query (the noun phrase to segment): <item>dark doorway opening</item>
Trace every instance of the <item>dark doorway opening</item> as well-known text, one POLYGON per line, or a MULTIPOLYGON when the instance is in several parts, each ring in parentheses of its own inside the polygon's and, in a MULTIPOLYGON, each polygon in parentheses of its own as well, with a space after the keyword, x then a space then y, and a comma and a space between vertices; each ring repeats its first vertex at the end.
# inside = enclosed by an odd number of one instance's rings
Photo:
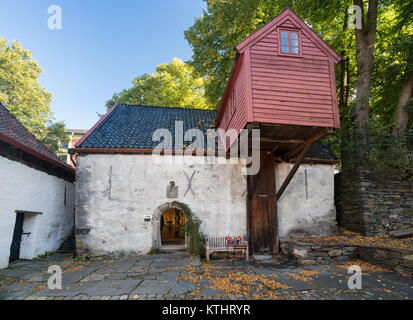
POLYGON ((16 214, 16 218, 14 230, 13 237, 10 249, 10 255, 9 262, 12 262, 18 260, 20 255, 20 247, 23 230, 24 213, 22 212, 17 212, 16 214))
POLYGON ((161 242, 163 246, 165 244, 170 245, 175 244, 180 245, 185 243, 185 216, 183 212, 178 209, 174 208, 170 208, 162 213, 160 226, 161 232, 161 242))

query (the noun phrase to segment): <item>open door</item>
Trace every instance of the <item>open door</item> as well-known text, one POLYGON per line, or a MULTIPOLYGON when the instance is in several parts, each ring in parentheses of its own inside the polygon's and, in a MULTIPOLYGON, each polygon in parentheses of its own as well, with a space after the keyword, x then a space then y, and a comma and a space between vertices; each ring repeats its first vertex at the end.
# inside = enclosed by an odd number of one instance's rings
POLYGON ((20 212, 16 212, 16 220, 14 230, 13 237, 10 249, 10 255, 9 262, 12 262, 18 260, 20 255, 20 247, 23 230, 24 213, 20 212))
POLYGON ((254 254, 264 252, 275 254, 279 252, 278 235, 277 205, 276 196, 275 165, 274 156, 265 152, 261 152, 260 157, 260 172, 256 175, 249 175, 247 181, 248 189, 247 204, 248 226, 248 237, 250 253, 254 254))

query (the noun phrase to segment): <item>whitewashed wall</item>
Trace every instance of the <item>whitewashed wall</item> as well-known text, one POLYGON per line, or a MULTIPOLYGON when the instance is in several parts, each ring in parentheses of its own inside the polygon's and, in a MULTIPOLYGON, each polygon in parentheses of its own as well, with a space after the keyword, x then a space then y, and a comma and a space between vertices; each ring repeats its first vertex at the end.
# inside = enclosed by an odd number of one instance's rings
POLYGON ((88 251, 93 254, 114 253, 147 253, 154 244, 152 223, 143 222, 145 214, 155 218, 158 207, 175 200, 186 204, 202 222, 201 231, 207 235, 213 236, 242 235, 246 234, 246 199, 243 195, 246 185, 240 164, 205 164, 206 157, 188 157, 192 163, 178 164, 165 164, 163 156, 155 157, 155 162, 151 155, 91 155, 77 156, 76 229, 91 229, 83 235, 77 233, 77 248, 81 251, 88 251), (168 199, 166 193, 170 181, 174 181, 179 190, 177 199, 168 199), (184 196, 187 186, 187 180, 183 172, 184 170, 190 177, 195 170, 192 186, 195 196, 190 191, 184 196), (111 186, 109 200, 109 186, 110 166, 112 166, 111 186))
MULTIPOLYGON (((279 235, 281 240, 296 236, 308 236, 315 237, 331 235, 336 229, 336 212, 334 202, 334 165, 320 164, 313 165, 307 164, 302 164, 279 201, 278 206, 279 235)), ((293 166, 293 164, 281 163, 276 166, 276 182, 278 190, 293 166)))
MULTIPOLYGON (((193 163, 177 164, 162 164, 163 157, 155 157, 155 163, 151 155, 91 155, 77 157, 76 221, 78 250, 96 255, 111 253, 115 254, 126 253, 146 254, 154 244, 154 220, 159 212, 158 208, 175 200, 186 204, 202 220, 201 231, 210 236, 242 235, 247 232, 245 187, 246 183, 242 175, 241 165, 215 164, 205 164, 206 159, 202 157, 190 157, 193 163), (165 192, 170 181, 174 181, 179 188, 178 199, 168 199, 165 192), (190 191, 184 196, 188 183, 183 171, 190 176, 196 170, 192 183, 195 196, 190 191), (152 222, 144 222, 144 216, 151 216, 152 222), (109 183, 111 167, 113 172, 109 183)), ((334 167, 330 165, 309 165, 303 164, 280 200, 278 210, 280 239, 284 239, 291 235, 322 236, 331 234, 335 229, 334 184, 334 167), (307 194, 305 183, 305 170, 307 170, 307 194)), ((276 166, 277 189, 284 180, 293 165, 282 163, 276 166)))
POLYGON ((23 227, 23 232, 31 232, 30 236, 22 235, 20 258, 31 259, 48 251, 56 250, 72 230, 74 222, 74 184, 17 162, 0 156, 0 175, 2 183, 0 185, 0 268, 5 268, 8 264, 16 217, 15 210, 42 212, 42 215, 25 215, 23 227), (66 207, 64 203, 64 196, 66 186, 66 207))

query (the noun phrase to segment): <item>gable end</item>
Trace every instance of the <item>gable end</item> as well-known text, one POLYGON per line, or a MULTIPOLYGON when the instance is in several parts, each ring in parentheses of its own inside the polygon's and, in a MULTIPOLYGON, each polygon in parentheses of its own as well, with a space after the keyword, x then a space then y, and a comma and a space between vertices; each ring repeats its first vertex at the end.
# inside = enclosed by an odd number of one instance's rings
POLYGON ((332 49, 309 27, 290 9, 287 9, 277 17, 256 31, 251 35, 236 46, 236 50, 240 53, 243 53, 246 49, 251 47, 255 44, 260 41, 267 36, 272 32, 281 28, 291 28, 299 30, 300 35, 304 35, 309 39, 327 56, 328 56, 336 63, 340 61, 341 57, 332 49))

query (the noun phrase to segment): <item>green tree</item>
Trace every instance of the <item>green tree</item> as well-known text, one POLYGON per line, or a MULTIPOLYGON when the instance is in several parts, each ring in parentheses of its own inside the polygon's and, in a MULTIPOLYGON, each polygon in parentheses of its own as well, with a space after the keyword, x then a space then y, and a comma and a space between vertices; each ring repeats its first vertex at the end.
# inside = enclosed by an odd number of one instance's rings
MULTIPOLYGON (((343 89, 343 102, 342 107, 348 109, 347 101, 352 89, 352 85, 355 61, 355 50, 354 31, 347 27, 347 7, 352 4, 351 0, 336 1, 324 0, 299 0, 295 1, 287 0, 272 1, 260 0, 205 0, 207 4, 206 9, 201 17, 196 19, 194 25, 185 31, 185 37, 193 49, 193 55, 191 63, 200 74, 210 80, 206 84, 206 96, 213 106, 218 106, 226 84, 227 80, 235 55, 234 47, 249 35, 289 7, 297 14, 334 49, 345 59, 342 65, 343 74, 336 79, 343 79, 343 87, 339 83, 338 87, 343 89)), ((346 109, 346 118, 349 118, 350 112, 346 109)))
POLYGON ((413 19, 413 1, 397 0, 393 0, 390 6, 383 12, 379 18, 379 28, 378 39, 376 47, 375 70, 373 74, 371 111, 371 119, 372 125, 382 131, 398 131, 402 133, 409 129, 413 129, 413 121, 412 117, 413 111, 413 25, 411 22, 413 19))
POLYGON ((173 58, 169 64, 161 64, 156 68, 156 72, 151 75, 145 74, 133 79, 133 86, 118 93, 114 94, 112 98, 106 102, 106 106, 109 110, 116 102, 143 105, 175 107, 192 107, 202 109, 208 109, 210 106, 204 96, 204 88, 206 81, 195 72, 193 67, 185 63, 181 60, 177 58, 173 58))
POLYGON ((16 41, 8 44, 7 41, 0 37, 0 100, 17 119, 32 133, 38 138, 41 138, 46 132, 47 121, 51 119, 50 104, 52 97, 40 84, 38 80, 42 70, 37 62, 32 59, 31 52, 25 49, 16 41))
POLYGON ((55 122, 50 107, 52 95, 45 90, 40 84, 38 80, 40 75, 43 71, 37 62, 32 58, 31 51, 24 49, 19 42, 15 41, 8 44, 7 41, 0 37, 0 102, 4 104, 8 109, 24 126, 42 142, 49 147, 51 151, 56 152, 59 147, 59 141, 66 144, 68 138, 65 133, 65 126, 64 122, 55 122))
POLYGON ((240 42, 258 28, 270 20, 284 9, 286 1, 248 0, 236 0, 232 1, 224 0, 205 0, 207 5, 206 10, 200 18, 195 19, 195 24, 185 31, 185 37, 193 49, 193 55, 191 63, 200 74, 208 79, 206 86, 206 96, 212 106, 218 109, 220 99, 223 93, 235 55, 234 46, 240 42))
POLYGON ((59 122, 49 122, 47 126, 46 132, 40 140, 40 141, 48 147, 52 152, 57 153, 57 152, 61 146, 61 145, 66 144, 69 142, 69 136, 66 134, 65 129, 65 123, 61 121, 59 122))
POLYGON ((383 130, 390 127, 410 128, 412 120, 406 121, 408 111, 412 109, 411 95, 413 91, 411 87, 412 79, 411 73, 412 59, 412 24, 413 0, 407 0, 369 0, 344 0, 340 1, 322 0, 281 0, 277 1, 255 0, 206 0, 206 10, 185 33, 185 37, 193 49, 192 64, 201 75, 209 79, 206 85, 206 96, 212 105, 217 106, 223 93, 235 54, 234 46, 264 24, 289 7, 343 58, 336 68, 336 74, 341 123, 343 128, 352 127, 358 122, 361 127, 368 127, 367 119, 375 129, 383 130), (348 28, 349 7, 354 4, 360 5, 363 9, 363 28, 359 30, 348 28))

